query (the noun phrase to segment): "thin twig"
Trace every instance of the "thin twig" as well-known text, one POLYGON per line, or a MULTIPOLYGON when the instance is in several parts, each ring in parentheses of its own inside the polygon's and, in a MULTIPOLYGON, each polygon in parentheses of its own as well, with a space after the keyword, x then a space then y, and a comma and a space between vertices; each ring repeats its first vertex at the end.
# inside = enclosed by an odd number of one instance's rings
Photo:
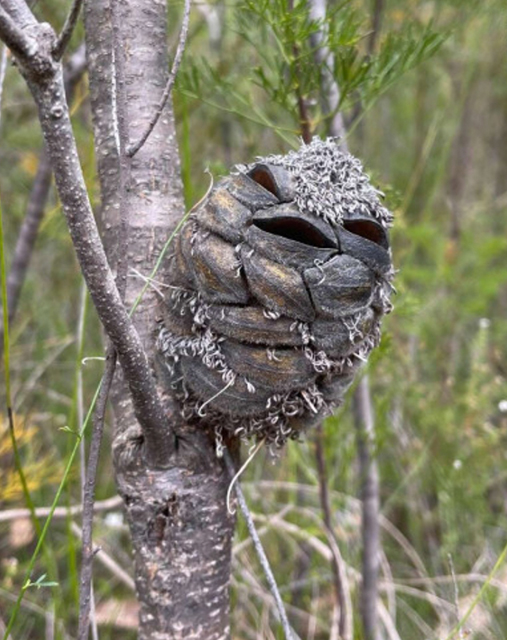
POLYGON ((371 57, 375 52, 377 43, 379 38, 381 26, 385 0, 373 0, 373 5, 372 27, 369 39, 368 40, 368 53, 371 57))
POLYGON ((44 147, 40 154, 37 170, 30 193, 25 214, 18 236, 13 255, 7 283, 9 307, 9 321, 12 322, 16 313, 23 284, 25 280, 31 258, 33 254, 36 239, 51 186, 51 166, 44 147))
POLYGON ((56 44, 53 50, 53 55, 56 60, 60 60, 62 57, 70 41, 79 16, 83 0, 74 0, 56 44))
MULTIPOLYGON (((76 340, 77 344, 78 364, 76 377, 77 385, 77 392, 76 396, 78 421, 79 429, 81 429, 84 421, 83 383, 82 368, 82 361, 84 345, 84 328, 85 326, 87 293, 85 285, 83 281, 81 288, 80 307, 76 340)), ((80 474, 81 496, 83 503, 86 493, 86 455, 85 438, 80 439, 80 474)), ((98 640, 98 634, 97 623, 95 613, 95 598, 93 580, 90 583, 90 615, 92 638, 94 640, 98 640)))
POLYGON ((380 553, 379 513, 379 485, 378 472, 374 449, 375 443, 373 410, 368 378, 365 374, 358 384, 354 397, 354 416, 357 433, 357 442, 361 483, 363 560, 362 573, 361 608, 363 629, 366 640, 375 640, 379 638, 377 605, 378 601, 378 580, 380 553))
MULTIPOLYGON (((460 618, 460 606, 459 589, 458 584, 456 578, 452 554, 448 553, 448 558, 451 574, 454 590, 454 596, 455 618, 454 624, 459 624, 460 618)), ((464 640, 464 631, 461 626, 458 631, 458 636, 460 640, 464 640)))
POLYGON ((3 88, 7 66, 7 48, 5 45, 2 47, 2 51, 0 63, 0 126, 1 128, 2 112, 2 108, 3 88))
MULTIPOLYGON (((323 425, 321 422, 316 429, 316 439, 315 441, 319 489, 319 494, 324 524, 329 538, 338 546, 332 522, 330 501, 329 497, 327 473, 324 452, 324 436, 323 425)), ((333 558, 331 562, 334 580, 334 586, 337 604, 339 611, 339 635, 345 640, 349 640, 351 628, 349 621, 350 612, 346 608, 346 599, 339 565, 335 554, 333 554, 333 558)))
POLYGON ((185 0, 184 14, 177 48, 170 74, 161 100, 148 125, 145 131, 137 142, 129 146, 127 150, 127 154, 131 159, 143 146, 153 130, 161 115, 174 84, 181 62, 185 49, 188 32, 189 18, 190 12, 191 0, 185 0))
MULTIPOLYGON (((106 568, 123 584, 131 591, 135 592, 135 583, 132 577, 108 554, 100 547, 93 545, 93 554, 102 565, 106 568)), ((83 532, 76 523, 72 522, 71 527, 72 532, 81 540, 83 532)))
POLYGON ((93 526, 93 513, 96 477, 108 398, 116 366, 116 353, 113 346, 109 346, 106 358, 106 365, 94 414, 94 426, 90 446, 85 487, 83 498, 83 511, 82 560, 80 581, 78 640, 87 640, 91 605, 91 587, 93 558, 94 554, 92 538, 93 526))
MULTIPOLYGON (((114 497, 101 501, 94 502, 94 513, 115 510, 121 508, 123 502, 120 496, 114 496, 114 497)), ((26 508, 16 508, 3 511, 0 511, 0 523, 7 522, 19 519, 30 517, 30 510, 26 508)), ((81 514, 83 510, 83 504, 66 507, 57 507, 52 514, 53 519, 62 519, 81 514)), ((35 515, 39 518, 45 518, 51 513, 51 507, 35 507, 35 515)))
MULTIPOLYGON (((235 491, 238 503, 244 518, 257 555, 263 571, 266 577, 270 589, 275 601, 286 640, 294 640, 294 633, 290 626, 281 596, 278 587, 254 524, 239 482, 235 483, 235 491)), ((231 481, 235 478, 236 472, 233 462, 227 449, 224 449, 224 459, 231 481)))

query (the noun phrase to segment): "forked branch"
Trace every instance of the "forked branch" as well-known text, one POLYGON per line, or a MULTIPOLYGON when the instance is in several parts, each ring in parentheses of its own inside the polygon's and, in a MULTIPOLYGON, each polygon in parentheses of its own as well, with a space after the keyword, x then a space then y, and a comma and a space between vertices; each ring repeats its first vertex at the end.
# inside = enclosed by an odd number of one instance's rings
MULTIPOLYGON (((41 125, 55 177, 56 185, 76 253, 91 296, 100 319, 115 348, 132 396, 136 417, 142 427, 148 464, 155 467, 166 467, 174 450, 174 443, 142 343, 122 301, 108 263, 95 221, 81 169, 64 90, 62 67, 52 53, 56 40, 53 30, 46 24, 31 23, 28 27, 31 37, 2 9, 0 13, 0 39, 14 43, 19 54, 18 63, 38 107, 41 125)), ((22 1, 8 0, 11 4, 23 5, 22 1)))
POLYGON ((56 60, 60 60, 62 57, 70 41, 79 16, 83 0, 74 0, 61 32, 54 48, 53 55, 56 60))

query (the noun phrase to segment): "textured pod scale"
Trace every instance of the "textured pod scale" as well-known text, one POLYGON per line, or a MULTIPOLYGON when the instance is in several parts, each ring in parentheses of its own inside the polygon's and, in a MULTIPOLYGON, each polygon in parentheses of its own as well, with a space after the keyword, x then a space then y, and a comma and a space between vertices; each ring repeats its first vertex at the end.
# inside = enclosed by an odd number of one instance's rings
POLYGON ((269 347, 278 346, 301 346, 305 343, 302 334, 296 330, 294 320, 289 318, 273 318, 267 317, 263 308, 256 306, 247 306, 211 305, 207 311, 210 327, 218 333, 245 343, 261 344, 269 347))
POLYGON ((343 222, 346 226, 338 230, 337 234, 339 238, 341 248, 344 253, 361 261, 375 273, 381 276, 387 274, 391 268, 391 261, 388 242, 387 235, 381 226, 371 221, 367 222, 359 220, 352 223, 343 222), (359 235, 353 231, 360 231, 367 236, 359 235))
POLYGON ((222 342, 221 348, 228 364, 237 373, 245 377, 255 386, 259 386, 272 391, 289 391, 295 389, 304 388, 314 382, 316 373, 311 363, 301 350, 287 349, 268 349, 260 346, 254 347, 230 340, 222 342))
POLYGON ((204 203, 194 212, 177 239, 170 265, 171 286, 158 343, 168 382, 178 392, 185 420, 194 420, 214 430, 219 444, 223 435, 264 439, 272 446, 281 446, 324 418, 341 401, 363 362, 379 340, 381 316, 390 311, 392 267, 387 229, 392 216, 381 204, 378 191, 372 187, 358 160, 341 152, 333 140, 316 140, 285 156, 271 156, 249 165, 237 167, 233 173, 219 181, 204 203))
POLYGON ((373 296, 374 280, 374 273, 365 264, 346 254, 342 254, 333 258, 323 265, 306 270, 304 276, 315 308, 318 315, 325 318, 336 318, 352 315, 362 311, 370 305, 373 296))
POLYGON ((280 203, 277 197, 249 176, 245 174, 239 174, 226 177, 221 184, 236 200, 248 208, 253 212, 259 209, 263 209, 280 203))
POLYGON ((195 395, 201 406, 201 416, 204 416, 205 408, 223 413, 241 417, 261 415, 272 392, 267 389, 255 389, 254 392, 244 379, 239 378, 231 384, 225 382, 221 373, 217 370, 207 367, 199 358, 183 357, 181 361, 181 369, 188 387, 195 395))
POLYGON ((204 301, 212 303, 246 303, 249 295, 246 283, 238 268, 234 247, 219 237, 209 232, 198 229, 191 241, 191 250, 186 252, 185 256, 189 270, 192 274, 198 291, 202 296, 204 301))
POLYGON ((231 195, 227 189, 221 187, 212 193, 210 197, 198 211, 196 215, 200 226, 215 233, 231 243, 238 243, 242 241, 244 230, 248 225, 252 217, 252 212, 231 195))
POLYGON ((328 319, 320 318, 311 325, 312 339, 312 343, 316 349, 324 351, 329 357, 345 357, 351 355, 361 343, 365 341, 370 334, 371 336, 376 320, 376 314, 372 308, 368 307, 362 314, 357 314, 336 319, 328 319))
POLYGON ((241 258, 250 291, 257 301, 269 309, 286 316, 304 321, 311 321, 315 315, 311 300, 300 273, 294 269, 264 257, 244 246, 241 250, 241 258))

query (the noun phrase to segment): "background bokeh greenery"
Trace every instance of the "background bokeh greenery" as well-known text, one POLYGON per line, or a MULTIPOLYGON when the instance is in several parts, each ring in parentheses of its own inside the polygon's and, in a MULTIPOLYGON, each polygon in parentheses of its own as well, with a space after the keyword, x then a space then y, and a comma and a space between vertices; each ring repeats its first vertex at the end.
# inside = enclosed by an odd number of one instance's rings
MULTIPOLYGON (((374 2, 356 1, 330 3, 329 43, 338 61, 337 78, 343 90, 343 111, 349 127, 348 146, 361 158, 395 214, 392 238, 396 277, 395 312, 385 320, 382 344, 367 366, 374 402, 381 489, 383 555, 379 591, 401 640, 445 640, 454 624, 467 610, 507 542, 507 65, 505 61, 507 14, 503 1, 385 0, 375 53, 367 53, 374 2)), ((301 1, 288 13, 286 2, 231 1, 195 5, 186 57, 174 97, 186 201, 189 206, 207 190, 206 167, 218 178, 234 163, 249 161, 257 154, 285 153, 299 138, 296 92, 308 99, 314 132, 325 137, 327 122, 319 110, 319 78, 312 58, 291 59, 294 42, 304 51, 311 32, 301 1)), ((84 311, 81 279, 55 193, 51 193, 16 320, 11 329, 11 363, 17 435, 35 505, 50 505, 75 436, 61 427, 78 427, 81 374, 85 410, 101 374, 101 361, 80 362, 78 324, 85 311, 84 356, 102 355, 100 328, 90 304, 84 311)), ((291 443, 274 464, 262 451, 244 474, 244 486, 295 627, 302 638, 329 639, 334 595, 318 496, 314 440, 311 433, 303 444, 291 443)), ((15 68, 10 67, 5 81, 0 144, 0 188, 8 259, 12 252, 36 169, 41 138, 32 101, 15 68)), ((29 588, 15 632, 16 639, 49 638, 52 611, 56 617, 55 638, 73 638, 76 626, 79 543, 72 532, 70 519, 55 521, 32 580, 46 574, 56 587, 29 588)), ((355 431, 349 400, 325 425, 325 449, 336 535, 348 568, 358 639, 358 579, 361 567, 359 485, 355 431)), ((240 522, 235 554, 233 588, 233 637, 238 638, 279 638, 264 580, 240 522)), ((28 525, 0 522, 0 618, 5 623, 36 540, 28 525)), ((135 630, 123 627, 136 611, 133 596, 112 573, 98 563, 95 578, 96 601, 101 639, 135 638, 135 630)), ((500 565, 464 628, 468 638, 503 640, 507 635, 507 566, 500 565)), ((98 204, 87 89, 83 81, 75 97, 73 118, 86 178, 94 202, 98 204)), ((96 519, 96 540, 126 571, 131 571, 128 536, 118 511, 96 519)), ((0 424, 0 510, 24 505, 21 488, 14 472, 6 425, 0 424)), ((104 446, 97 492, 98 499, 115 495, 108 441, 104 446)), ((37 13, 57 26, 63 23, 67 2, 53 0, 37 5, 37 13)), ((61 504, 75 504, 79 499, 79 471, 77 463, 61 504)), ((168 3, 172 44, 177 40, 181 3, 168 3)))

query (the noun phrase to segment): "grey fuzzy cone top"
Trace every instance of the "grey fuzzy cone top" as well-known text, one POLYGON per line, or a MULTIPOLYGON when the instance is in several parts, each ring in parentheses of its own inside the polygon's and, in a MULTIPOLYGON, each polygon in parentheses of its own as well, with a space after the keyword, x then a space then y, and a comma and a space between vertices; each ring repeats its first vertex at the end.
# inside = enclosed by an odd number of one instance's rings
POLYGON ((168 381, 181 401, 183 417, 188 421, 199 421, 214 429, 219 449, 224 435, 265 439, 269 446, 279 447, 328 415, 342 400, 357 371, 379 341, 381 316, 390 311, 391 282, 393 273, 387 230, 392 219, 356 158, 340 151, 334 140, 315 140, 288 154, 259 158, 254 164, 238 166, 232 174, 220 180, 202 204, 189 217, 174 244, 170 268, 171 293, 167 296, 163 324, 157 342, 168 381))

